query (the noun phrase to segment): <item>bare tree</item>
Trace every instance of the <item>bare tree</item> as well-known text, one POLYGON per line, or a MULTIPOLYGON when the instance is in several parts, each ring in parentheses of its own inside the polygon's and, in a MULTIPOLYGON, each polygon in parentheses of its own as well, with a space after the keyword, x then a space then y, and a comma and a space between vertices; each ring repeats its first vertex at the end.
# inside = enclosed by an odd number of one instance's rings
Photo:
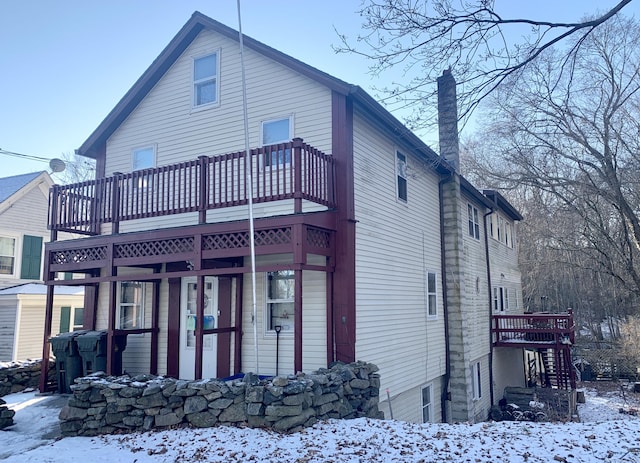
POLYGON ((62 182, 64 184, 76 183, 94 179, 95 177, 95 160, 74 154, 70 153, 63 153, 62 158, 65 164, 65 169, 59 175, 62 182))
MULTIPOLYGON (((528 260, 547 259, 551 254, 567 276, 572 274, 566 269, 582 269, 577 275, 586 285, 573 282, 573 287, 584 294, 592 294, 602 307, 611 305, 611 313, 619 310, 616 305, 640 298, 640 141, 640 27, 636 21, 617 16, 586 37, 576 38, 568 45, 573 51, 580 41, 580 49, 568 62, 566 50, 548 49, 534 63, 512 75, 492 99, 493 116, 473 147, 476 157, 475 167, 499 186, 514 189, 537 217, 538 227, 526 243, 521 241, 524 251, 523 265, 528 260), (541 199, 537 204, 532 198, 541 199)), ((567 285, 560 291, 570 292, 567 285)))
POLYGON ((632 1, 618 0, 603 13, 593 18, 572 22, 504 17, 496 6, 494 0, 364 0, 359 12, 363 19, 363 32, 354 39, 338 32, 342 43, 336 51, 360 54, 372 60, 371 72, 375 74, 402 69, 401 81, 380 90, 385 96, 385 101, 397 107, 412 108, 412 113, 407 122, 414 128, 424 127, 434 119, 435 78, 445 69, 452 68, 459 83, 459 113, 462 119, 512 74, 536 61, 546 49, 574 37, 571 47, 565 51, 564 60, 569 62, 579 50, 583 41, 597 28, 608 21, 632 1))

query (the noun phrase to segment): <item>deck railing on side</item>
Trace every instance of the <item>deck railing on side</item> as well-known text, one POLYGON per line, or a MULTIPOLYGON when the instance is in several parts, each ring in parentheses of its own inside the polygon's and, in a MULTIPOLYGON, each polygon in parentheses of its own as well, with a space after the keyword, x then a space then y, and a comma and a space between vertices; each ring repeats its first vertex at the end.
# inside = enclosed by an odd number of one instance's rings
POLYGON ((296 138, 290 142, 251 149, 248 158, 245 151, 209 157, 203 156, 197 159, 160 167, 141 170, 128 173, 117 173, 110 177, 68 185, 55 185, 50 189, 49 204, 49 229, 56 231, 67 231, 91 235, 99 234, 101 224, 113 223, 112 231, 117 234, 120 222, 130 220, 192 212, 199 212, 199 221, 203 224, 208 210, 248 204, 250 186, 247 182, 247 169, 251 173, 253 188, 253 203, 294 199, 294 212, 301 212, 303 199, 331 208, 335 206, 334 179, 334 159, 296 138))
POLYGON ((573 315, 570 311, 565 314, 554 314, 538 313, 515 315, 494 315, 492 325, 493 340, 495 345, 509 345, 518 344, 560 346, 561 345, 570 346, 575 343, 575 327, 573 315))

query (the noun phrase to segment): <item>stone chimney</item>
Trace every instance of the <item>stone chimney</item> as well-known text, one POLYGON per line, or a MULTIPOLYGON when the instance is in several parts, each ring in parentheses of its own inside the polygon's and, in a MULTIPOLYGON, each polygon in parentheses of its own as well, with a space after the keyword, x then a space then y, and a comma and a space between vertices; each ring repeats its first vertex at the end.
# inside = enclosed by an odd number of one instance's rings
POLYGON ((439 138, 440 155, 445 159, 459 172, 459 145, 457 115, 456 81, 452 75, 451 69, 446 69, 443 73, 437 80, 438 104, 438 116, 439 138))

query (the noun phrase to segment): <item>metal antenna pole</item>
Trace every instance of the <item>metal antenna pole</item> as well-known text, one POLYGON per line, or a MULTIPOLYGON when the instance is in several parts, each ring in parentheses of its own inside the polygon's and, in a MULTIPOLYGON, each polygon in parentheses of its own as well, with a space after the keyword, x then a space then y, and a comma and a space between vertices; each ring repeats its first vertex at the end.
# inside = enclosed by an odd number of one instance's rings
POLYGON ((248 189, 249 193, 248 198, 249 220, 250 244, 251 275, 252 279, 252 321, 254 340, 255 372, 259 376, 258 341, 257 328, 256 281, 255 244, 253 207, 253 196, 252 165, 250 155, 249 139, 248 116, 246 90, 246 84, 243 45, 243 38, 241 20, 241 15, 240 0, 237 0, 237 4, 239 31, 239 37, 241 64, 241 71, 244 123, 245 147, 245 181, 248 185, 248 189))

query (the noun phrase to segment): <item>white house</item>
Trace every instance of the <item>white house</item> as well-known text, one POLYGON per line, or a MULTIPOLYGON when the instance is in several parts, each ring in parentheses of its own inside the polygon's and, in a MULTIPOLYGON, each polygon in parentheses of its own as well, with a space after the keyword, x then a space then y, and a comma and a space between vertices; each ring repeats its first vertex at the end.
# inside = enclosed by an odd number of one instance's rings
MULTIPOLYGON (((486 418, 492 401, 492 357, 490 281, 501 263, 489 259, 484 220, 489 212, 499 213, 504 208, 460 177, 455 156, 439 156, 364 91, 245 36, 249 142, 252 151, 245 153, 240 60, 238 33, 197 11, 135 84, 77 151, 97 160, 97 178, 92 182, 51 188, 51 231, 83 233, 86 238, 50 242, 46 246, 45 280, 52 287, 62 283, 53 279, 57 272, 74 272, 73 284, 86 287, 85 328, 108 330, 109 370, 118 336, 128 337, 122 360, 125 370, 185 378, 226 377, 251 370, 268 375, 314 370, 336 361, 365 360, 379 365, 382 381, 381 409, 397 418, 418 422, 486 418), (466 237, 468 204, 478 209, 478 236, 466 237), (254 244, 248 214, 248 196, 253 202, 254 244), (255 247, 255 275, 250 255, 255 247)), ((515 248, 508 255, 513 298, 521 297, 515 248)), ((523 370, 521 356, 513 357, 515 364, 501 367, 523 370)), ((510 220, 513 234, 518 214, 510 220)), ((457 129, 443 129, 444 138, 457 129)))

